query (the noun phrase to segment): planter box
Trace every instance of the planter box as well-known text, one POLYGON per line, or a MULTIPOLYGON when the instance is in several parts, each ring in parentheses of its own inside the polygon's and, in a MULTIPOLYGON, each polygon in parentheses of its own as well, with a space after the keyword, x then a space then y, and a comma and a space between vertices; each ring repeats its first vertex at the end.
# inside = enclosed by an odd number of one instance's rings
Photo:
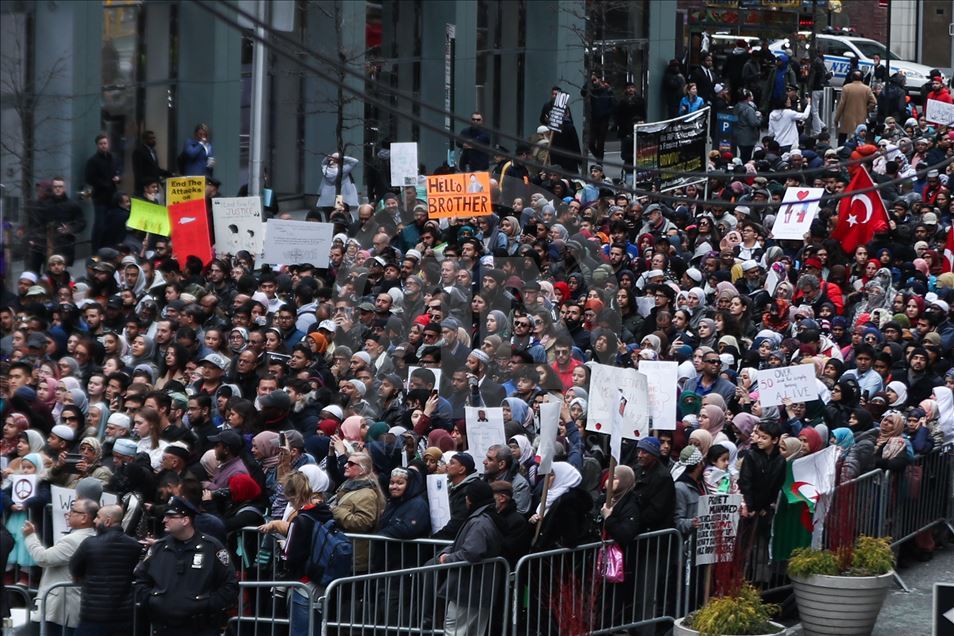
POLYGON ((805 578, 791 577, 803 631, 808 636, 835 635, 865 635, 871 633, 894 574, 890 572, 883 575, 871 577, 856 577, 815 575, 805 578))
MULTIPOLYGON (((684 626, 683 624, 685 617, 677 619, 674 623, 673 632, 673 636, 699 636, 700 632, 694 630, 684 626)), ((777 636, 788 633, 785 626, 779 623, 771 622, 771 625, 778 629, 777 630, 768 634, 758 636, 777 636)), ((722 635, 725 636, 737 636, 735 635, 722 635)))

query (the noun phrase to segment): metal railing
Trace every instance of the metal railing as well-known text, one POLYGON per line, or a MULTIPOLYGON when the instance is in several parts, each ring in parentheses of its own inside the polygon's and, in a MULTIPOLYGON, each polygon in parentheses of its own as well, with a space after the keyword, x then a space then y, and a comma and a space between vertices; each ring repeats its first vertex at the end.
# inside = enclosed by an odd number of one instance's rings
POLYGON ((422 567, 342 578, 331 582, 319 602, 322 622, 321 634, 394 634, 441 633, 445 630, 479 634, 505 634, 508 626, 507 603, 510 596, 510 573, 507 561, 499 557, 477 563, 461 562, 428 565, 422 567))
POLYGON ((237 636, 284 636, 288 634, 314 634, 317 622, 316 611, 318 606, 317 589, 303 582, 275 580, 271 581, 243 581, 239 583, 240 593, 237 615, 228 619, 228 633, 237 636), (287 599, 287 605, 277 602, 273 604, 267 613, 247 613, 245 603, 246 597, 259 598, 258 590, 266 590, 274 599, 287 599), (306 618, 302 619, 302 613, 294 610, 297 601, 306 613, 306 618), (250 594, 250 590, 257 591, 250 594))
POLYGON ((587 633, 596 634, 615 632, 653 623, 672 620, 680 615, 683 568, 683 541, 678 531, 672 529, 642 534, 624 550, 624 568, 626 575, 623 583, 606 583, 598 568, 598 557, 605 543, 591 543, 572 549, 560 549, 526 555, 515 565, 511 611, 511 629, 514 636, 525 634, 587 633))
POLYGON ((885 471, 885 486, 883 490, 883 503, 886 513, 883 536, 892 536, 892 546, 896 546, 939 524, 945 524, 951 527, 954 522, 952 495, 954 476, 954 449, 949 446, 918 457, 901 472, 885 471))

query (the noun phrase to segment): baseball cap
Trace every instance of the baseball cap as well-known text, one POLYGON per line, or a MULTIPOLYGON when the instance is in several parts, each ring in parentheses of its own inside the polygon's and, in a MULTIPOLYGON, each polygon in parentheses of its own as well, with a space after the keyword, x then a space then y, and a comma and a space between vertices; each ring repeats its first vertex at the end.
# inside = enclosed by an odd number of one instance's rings
POLYGON ((318 324, 318 328, 334 333, 336 332, 337 326, 332 320, 323 320, 318 324))
POLYGON ((220 354, 214 352, 205 356, 200 362, 200 364, 208 363, 213 365, 222 370, 224 370, 230 365, 229 360, 220 354))
POLYGON ((214 444, 221 443, 226 446, 234 449, 241 448, 244 443, 242 437, 235 431, 231 429, 226 429, 215 435, 208 437, 208 441, 214 444))

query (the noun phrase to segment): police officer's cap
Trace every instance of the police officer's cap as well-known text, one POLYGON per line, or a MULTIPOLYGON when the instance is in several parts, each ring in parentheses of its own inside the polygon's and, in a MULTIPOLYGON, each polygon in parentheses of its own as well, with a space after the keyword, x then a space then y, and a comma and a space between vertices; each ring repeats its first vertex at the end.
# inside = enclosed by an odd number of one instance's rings
POLYGON ((165 516, 185 516, 193 518, 198 514, 198 510, 189 502, 185 499, 174 495, 170 500, 165 511, 165 516))

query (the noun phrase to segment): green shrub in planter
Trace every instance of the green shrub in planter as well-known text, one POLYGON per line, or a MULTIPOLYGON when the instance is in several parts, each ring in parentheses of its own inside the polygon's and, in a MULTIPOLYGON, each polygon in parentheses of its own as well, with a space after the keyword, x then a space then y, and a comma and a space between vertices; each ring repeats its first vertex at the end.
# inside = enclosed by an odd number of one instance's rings
POLYGON ((701 608, 687 617, 686 626, 699 632, 704 636, 772 634, 778 631, 771 623, 770 619, 778 610, 778 606, 764 602, 758 590, 749 584, 744 584, 736 594, 712 598, 701 608))
POLYGON ((830 550, 816 550, 809 548, 799 548, 793 551, 788 564, 789 576, 804 578, 814 575, 843 576, 851 576, 860 577, 881 575, 891 571, 894 564, 894 556, 890 546, 890 538, 879 538, 860 536, 853 547, 836 553, 830 550))

